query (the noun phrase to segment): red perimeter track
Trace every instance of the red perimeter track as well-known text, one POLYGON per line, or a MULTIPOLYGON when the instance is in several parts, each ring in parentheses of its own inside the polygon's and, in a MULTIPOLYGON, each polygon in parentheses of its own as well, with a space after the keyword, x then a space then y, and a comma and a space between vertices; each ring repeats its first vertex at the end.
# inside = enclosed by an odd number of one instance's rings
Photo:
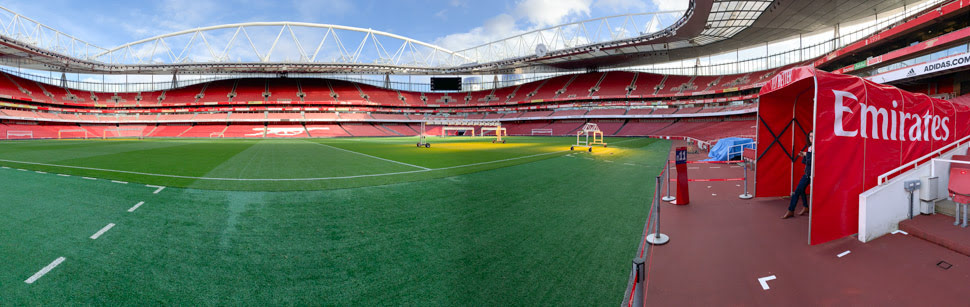
MULTIPOLYGON (((915 237, 901 234, 888 235, 864 244, 852 236, 816 246, 807 245, 808 216, 799 216, 785 220, 780 219, 787 207, 788 199, 771 198, 739 199, 742 182, 691 182, 691 203, 683 207, 661 202, 661 231, 671 237, 669 244, 651 247, 648 253, 645 304, 653 306, 963 306, 970 303, 970 257, 958 253, 915 237), (769 290, 763 290, 757 278, 775 275, 777 279, 768 281, 769 290), (953 265, 947 270, 937 267, 940 260, 953 265), (846 251, 852 252, 840 258, 836 256, 846 251)), ((708 164, 688 164, 691 178, 740 178, 744 170, 731 165, 708 164)), ((689 161, 707 158, 701 155, 689 155, 689 161)), ((751 170, 749 188, 753 189, 753 172, 751 170)), ((674 147, 685 145, 680 141, 674 141, 674 147)), ((677 178, 672 166, 672 177, 677 178)))

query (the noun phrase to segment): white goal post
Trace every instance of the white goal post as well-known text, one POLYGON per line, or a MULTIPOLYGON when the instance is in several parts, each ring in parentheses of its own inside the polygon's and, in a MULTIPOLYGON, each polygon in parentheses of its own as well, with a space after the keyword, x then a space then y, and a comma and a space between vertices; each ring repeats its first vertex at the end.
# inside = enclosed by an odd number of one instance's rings
POLYGON ((213 132, 208 136, 211 138, 224 138, 224 132, 213 132))
POLYGON ((531 131, 531 135, 535 136, 536 135, 545 135, 554 136, 554 133, 552 129, 545 129, 539 128, 537 129, 532 129, 531 131))
POLYGON ((84 129, 62 129, 58 131, 58 139, 64 139, 65 137, 70 138, 80 138, 87 139, 91 135, 93 136, 88 130, 84 129))
POLYGON ((143 129, 137 128, 108 128, 103 131, 102 139, 106 139, 110 137, 136 137, 142 140, 143 136, 143 129), (108 134, 112 132, 116 134, 112 136, 108 134))
POLYGON ((508 128, 500 127, 482 127, 480 133, 480 137, 495 136, 497 136, 500 132, 502 136, 508 136, 507 129, 508 128))
POLYGON ((33 131, 14 131, 8 130, 6 133, 6 139, 11 139, 11 137, 25 137, 28 139, 33 139, 33 131))
POLYGON ((459 127, 447 126, 442 128, 442 133, 441 137, 446 137, 448 133, 448 131, 470 131, 472 137, 476 136, 475 135, 475 131, 474 127, 459 127))

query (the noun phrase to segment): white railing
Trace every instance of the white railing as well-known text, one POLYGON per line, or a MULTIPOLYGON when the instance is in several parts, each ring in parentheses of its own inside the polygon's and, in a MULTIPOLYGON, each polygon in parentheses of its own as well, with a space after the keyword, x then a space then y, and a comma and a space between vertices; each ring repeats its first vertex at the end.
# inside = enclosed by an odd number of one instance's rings
POLYGON ((897 174, 912 167, 915 168, 928 159, 941 156, 946 152, 959 146, 970 140, 970 135, 969 135, 953 143, 949 144, 910 162, 902 165, 879 176, 878 179, 878 185, 881 185, 889 179, 891 175, 897 174))

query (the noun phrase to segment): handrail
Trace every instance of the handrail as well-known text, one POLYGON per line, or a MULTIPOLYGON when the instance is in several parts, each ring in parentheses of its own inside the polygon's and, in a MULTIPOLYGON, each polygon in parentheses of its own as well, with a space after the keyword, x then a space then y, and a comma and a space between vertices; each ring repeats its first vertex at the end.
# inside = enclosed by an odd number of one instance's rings
POLYGON ((925 160, 930 159, 935 155, 940 156, 946 151, 959 148, 959 146, 963 144, 970 139, 970 135, 969 135, 955 142, 942 147, 932 152, 914 160, 908 163, 902 165, 879 176, 877 185, 881 185, 886 182, 889 178, 889 176, 898 173, 903 170, 913 167, 917 166, 921 163, 927 161, 925 160))

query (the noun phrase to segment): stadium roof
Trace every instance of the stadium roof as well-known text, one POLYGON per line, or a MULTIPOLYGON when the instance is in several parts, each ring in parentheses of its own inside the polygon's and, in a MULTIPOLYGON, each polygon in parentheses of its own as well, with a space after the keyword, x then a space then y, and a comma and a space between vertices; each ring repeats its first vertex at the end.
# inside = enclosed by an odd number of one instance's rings
POLYGON ((919 0, 850 0, 776 1, 692 0, 686 11, 631 14, 598 18, 534 31, 465 50, 454 51, 386 32, 343 26, 285 22, 234 24, 188 30, 159 36, 111 48, 103 48, 46 26, 1 7, 5 11, 12 14, 0 33, 0 60, 8 65, 40 70, 101 74, 247 73, 305 72, 311 73, 472 74, 519 73, 534 71, 571 70, 651 64, 691 58, 724 52, 812 32, 923 1, 919 0), (294 34, 304 28, 320 31, 324 37, 318 44, 302 42, 294 34), (273 42, 257 42, 247 33, 271 26, 273 42), (657 16, 662 14, 682 14, 679 20, 665 28, 658 27, 657 16), (239 49, 251 48, 251 55, 233 58, 225 52, 235 45, 239 49), (353 32, 360 40, 340 39, 342 32, 353 32), (214 43, 216 31, 223 31, 224 44, 214 43), (188 40, 186 47, 172 47, 177 39, 188 40), (593 27, 603 28, 604 23, 606 31, 589 31, 593 27))

